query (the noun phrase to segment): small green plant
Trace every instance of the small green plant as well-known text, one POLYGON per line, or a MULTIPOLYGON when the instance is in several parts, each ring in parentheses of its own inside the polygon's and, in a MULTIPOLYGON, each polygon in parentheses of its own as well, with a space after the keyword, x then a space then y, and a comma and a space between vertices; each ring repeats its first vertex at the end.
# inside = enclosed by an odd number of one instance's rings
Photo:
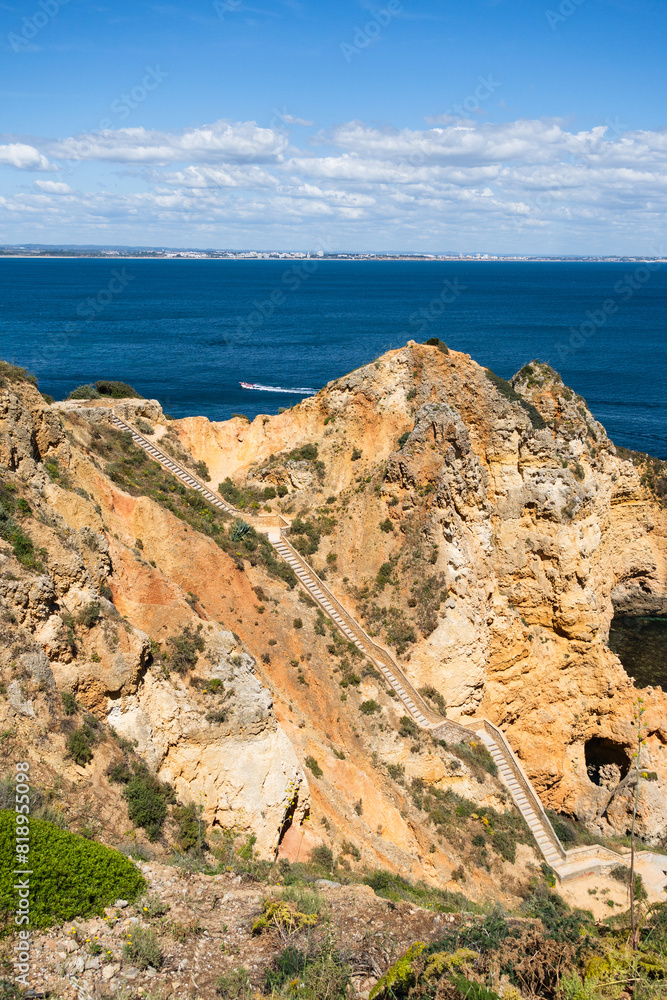
POLYGON ((383 532, 388 533, 393 532, 394 528, 393 523, 390 518, 386 518, 383 522, 380 523, 380 528, 383 532))
POLYGON ((100 618, 101 611, 99 603, 94 601, 89 603, 81 610, 77 616, 77 623, 88 629, 92 629, 98 622, 100 618))
POLYGON ((163 961, 163 955, 156 933, 150 928, 145 928, 139 925, 135 925, 128 932, 128 937, 123 946, 123 955, 130 963, 141 970, 149 968, 159 969, 163 961))
POLYGON ((295 618, 293 621, 293 625, 294 629, 302 629, 303 627, 303 620, 299 617, 300 618, 295 618))
POLYGON ((203 626, 199 624, 196 630, 190 626, 185 626, 181 634, 170 637, 166 642, 170 648, 169 661, 170 666, 180 674, 185 674, 195 666, 198 658, 198 653, 205 649, 204 639, 201 634, 203 626))
POLYGON ((400 736, 407 738, 413 738, 419 736, 419 729, 415 721, 408 716, 405 715, 401 717, 398 731, 400 736))
POLYGON ((161 900, 159 896, 155 893, 149 893, 139 899, 135 908, 136 913, 146 919, 155 919, 165 915, 169 912, 170 906, 169 904, 161 900))
POLYGON ((236 969, 219 976, 215 982, 216 995, 226 1000, 252 1000, 255 994, 255 991, 250 980, 248 971, 244 966, 236 969))
POLYGON ((353 450, 351 458, 352 461, 356 461, 360 459, 361 459, 362 455, 361 451, 355 447, 353 450))
POLYGON ((75 730, 68 738, 67 743, 68 756, 74 760, 77 765, 84 766, 92 760, 93 756, 93 747, 95 743, 95 735, 92 729, 85 725, 75 730))
POLYGON ((74 696, 71 692, 65 691, 61 691, 61 698, 65 715, 71 716, 77 713, 78 707, 74 696))
POLYGON ((371 699, 365 701, 360 704, 360 710, 362 714, 367 715, 371 715, 375 713, 380 711, 381 707, 375 700, 371 699))
POLYGON ((305 764, 313 774, 315 778, 320 778, 323 776, 323 772, 317 760, 313 757, 309 755, 305 759, 305 764))

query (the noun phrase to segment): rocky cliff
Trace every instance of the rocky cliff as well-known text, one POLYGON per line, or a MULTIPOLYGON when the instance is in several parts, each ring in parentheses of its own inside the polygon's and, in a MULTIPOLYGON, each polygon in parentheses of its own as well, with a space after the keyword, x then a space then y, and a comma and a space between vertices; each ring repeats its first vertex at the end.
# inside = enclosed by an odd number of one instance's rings
MULTIPOLYGON (((631 722, 638 691, 606 644, 613 613, 665 612, 667 608, 667 512, 644 484, 633 462, 619 454, 585 404, 546 364, 530 363, 508 384, 464 354, 413 343, 328 385, 321 393, 278 416, 214 424, 197 417, 178 422, 179 437, 193 455, 208 462, 214 484, 231 473, 237 484, 281 486, 286 496, 277 504, 301 525, 310 519, 302 551, 313 550, 313 530, 320 538, 309 558, 344 602, 401 655, 414 685, 432 687, 445 697, 451 717, 481 712, 503 728, 547 805, 582 819, 600 833, 626 832, 632 791, 630 769, 635 738, 631 722), (299 448, 316 443, 317 460, 300 460, 299 448)), ((645 789, 640 821, 643 834, 655 844, 667 836, 667 707, 662 690, 644 690, 648 736, 643 764, 660 778, 645 789)))
MULTIPOLYGON (((312 605, 261 539, 243 534, 108 426, 109 409, 99 403, 49 406, 25 380, 10 380, 0 391, 0 457, 8 493, 0 562, 7 700, 0 710, 35 734, 48 732, 46 709, 30 684, 72 692, 85 708, 133 743, 142 760, 185 801, 200 805, 207 823, 253 836, 261 856, 298 859, 323 842, 353 867, 381 867, 452 888, 465 879, 470 896, 512 899, 540 857, 483 756, 470 748, 445 747, 409 725, 387 685, 312 605)), ((532 363, 507 384, 463 354, 412 343, 333 383, 283 414, 215 424, 199 417, 170 422, 155 401, 124 401, 118 411, 244 510, 282 513, 291 523, 290 539, 367 629, 394 650, 409 680, 452 718, 481 713, 502 727, 547 806, 584 821, 599 834, 625 834, 631 795, 632 711, 638 693, 605 642, 614 610, 666 609, 667 550, 665 512, 578 397, 546 366, 532 363)), ((659 779, 646 785, 639 825, 647 840, 667 837, 667 719, 663 692, 647 688, 645 765, 659 779)), ((78 781, 62 739, 52 765, 78 781)))

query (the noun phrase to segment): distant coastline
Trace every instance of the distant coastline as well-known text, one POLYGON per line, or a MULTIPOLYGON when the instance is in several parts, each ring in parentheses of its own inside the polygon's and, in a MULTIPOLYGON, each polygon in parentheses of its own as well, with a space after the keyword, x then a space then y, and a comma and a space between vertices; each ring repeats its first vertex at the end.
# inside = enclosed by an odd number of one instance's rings
POLYGON ((434 262, 513 262, 618 263, 667 262, 667 257, 654 255, 635 256, 625 255, 524 255, 477 253, 459 253, 451 252, 434 254, 403 252, 389 253, 349 252, 247 251, 157 248, 80 248, 29 246, 25 248, 6 246, 0 248, 0 259, 99 259, 112 261, 122 259, 159 260, 218 260, 263 261, 272 260, 357 261, 369 262, 397 261, 434 262))

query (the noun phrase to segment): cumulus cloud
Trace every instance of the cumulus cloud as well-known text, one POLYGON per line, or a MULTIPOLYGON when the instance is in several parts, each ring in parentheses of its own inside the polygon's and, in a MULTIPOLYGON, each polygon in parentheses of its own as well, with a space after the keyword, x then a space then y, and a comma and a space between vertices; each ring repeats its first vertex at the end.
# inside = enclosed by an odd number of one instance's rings
POLYGON ((51 171, 57 169, 49 163, 48 159, 33 146, 15 142, 5 145, 0 145, 0 164, 9 165, 21 170, 38 171, 51 171))
POLYGON ((51 194, 69 194, 73 193, 73 189, 67 184, 62 182, 38 180, 33 183, 34 188, 39 191, 51 194))
POLYGON ((141 127, 103 130, 67 138, 51 145, 51 156, 70 161, 89 160, 113 163, 166 165, 179 162, 200 163, 241 162, 278 163, 289 142, 284 134, 273 129, 260 127, 253 122, 232 123, 221 120, 209 125, 177 132, 147 130, 141 127))
POLYGON ((395 245, 400 245, 466 245, 473 233, 492 247, 506 233, 570 234, 584 252, 587 232, 617 241, 607 249, 622 252, 618 240, 634 241, 659 235, 667 205, 667 130, 627 131, 605 124, 583 131, 570 130, 562 121, 518 121, 503 123, 457 120, 422 129, 379 128, 360 122, 345 123, 317 135, 314 143, 296 145, 283 132, 251 123, 220 122, 176 132, 124 128, 42 142, 30 137, 0 147, 0 160, 21 169, 54 170, 47 157, 67 160, 69 172, 76 171, 78 161, 98 162, 98 185, 93 193, 74 191, 64 182, 35 180, 32 193, 21 192, 0 202, 0 219, 37 215, 67 228, 69 218, 79 218, 107 233, 110 226, 137 230, 137 243, 148 228, 175 227, 178 232, 219 233, 222 240, 233 224, 238 232, 276 233, 276 246, 287 228, 329 221, 339 227, 342 243, 355 232, 365 245, 378 245, 375 238, 381 232, 395 245), (122 193, 105 178, 120 165, 125 168, 122 193))

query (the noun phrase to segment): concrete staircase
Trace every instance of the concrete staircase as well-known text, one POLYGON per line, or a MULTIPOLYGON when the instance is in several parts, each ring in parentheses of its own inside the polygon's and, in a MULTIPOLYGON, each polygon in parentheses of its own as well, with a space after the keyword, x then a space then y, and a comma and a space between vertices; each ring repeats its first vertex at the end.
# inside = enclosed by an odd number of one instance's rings
MULTIPOLYGON (((628 864, 628 858, 598 845, 566 851, 557 836, 532 785, 502 731, 488 720, 481 718, 466 719, 463 723, 443 718, 434 713, 412 685, 387 649, 373 641, 282 533, 290 524, 281 516, 250 516, 236 509, 156 446, 129 424, 114 413, 111 419, 117 429, 130 433, 134 442, 170 472, 216 507, 253 524, 256 529, 267 534, 277 553, 294 571, 301 585, 335 624, 343 636, 380 671, 416 723, 436 737, 450 742, 469 741, 474 733, 485 744, 498 767, 499 775, 529 827, 544 858, 561 881, 607 871, 619 864, 628 864)), ((655 868, 655 878, 664 878, 667 873, 667 857, 652 855, 657 861, 646 862, 655 868)))

